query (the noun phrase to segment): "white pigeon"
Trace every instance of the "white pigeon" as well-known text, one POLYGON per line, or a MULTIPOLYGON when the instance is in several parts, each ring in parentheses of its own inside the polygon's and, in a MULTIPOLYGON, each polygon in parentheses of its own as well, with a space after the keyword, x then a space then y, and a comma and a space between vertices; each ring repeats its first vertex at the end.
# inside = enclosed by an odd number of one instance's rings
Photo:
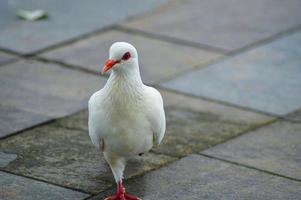
POLYGON ((109 79, 103 88, 92 95, 89 101, 89 134, 93 144, 102 151, 106 160, 110 166, 117 184, 117 190, 116 195, 106 198, 106 200, 139 200, 139 198, 126 193, 122 184, 123 174, 127 158, 142 154, 148 151, 155 145, 159 145, 164 136, 166 124, 162 98, 160 93, 154 88, 144 85, 141 79, 138 62, 138 55, 135 47, 128 43, 124 42, 116 42, 111 46, 109 54, 109 60, 106 61, 102 71, 105 72, 112 69, 109 79))

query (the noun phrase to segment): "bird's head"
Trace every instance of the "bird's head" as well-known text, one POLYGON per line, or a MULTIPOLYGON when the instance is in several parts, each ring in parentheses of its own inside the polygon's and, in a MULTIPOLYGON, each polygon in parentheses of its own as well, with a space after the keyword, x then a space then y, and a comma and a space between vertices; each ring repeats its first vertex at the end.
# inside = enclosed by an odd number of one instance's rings
POLYGON ((124 42, 115 42, 110 48, 109 54, 109 58, 105 63, 102 69, 102 73, 104 73, 111 69, 122 70, 131 70, 130 68, 138 67, 138 55, 136 50, 134 46, 128 43, 124 42))

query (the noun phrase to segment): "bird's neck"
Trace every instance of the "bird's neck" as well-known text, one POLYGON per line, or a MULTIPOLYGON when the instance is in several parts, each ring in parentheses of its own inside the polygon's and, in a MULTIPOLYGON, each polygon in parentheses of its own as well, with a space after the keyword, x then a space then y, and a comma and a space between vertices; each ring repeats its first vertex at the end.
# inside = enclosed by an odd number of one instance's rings
POLYGON ((129 65, 131 64, 135 64, 136 66, 124 66, 123 69, 119 69, 113 70, 112 71, 105 87, 112 95, 127 98, 127 97, 136 98, 140 98, 138 97, 142 95, 144 85, 141 79, 138 63, 134 63, 129 63, 129 65))

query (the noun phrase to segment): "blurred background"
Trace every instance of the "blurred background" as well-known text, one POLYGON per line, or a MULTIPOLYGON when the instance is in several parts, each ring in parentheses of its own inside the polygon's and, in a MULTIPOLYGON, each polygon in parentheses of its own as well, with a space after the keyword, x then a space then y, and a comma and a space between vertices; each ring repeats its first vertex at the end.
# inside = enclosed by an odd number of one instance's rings
POLYGON ((108 76, 100 74, 101 68, 108 55, 109 46, 116 41, 125 41, 134 45, 138 51, 141 75, 144 82, 159 89, 163 96, 167 118, 167 133, 162 145, 143 157, 130 160, 130 166, 126 173, 129 189, 148 199, 300 199, 301 172, 301 0, 227 0, 151 0, 145 1, 135 0, 121 1, 89 0, 85 1, 75 0, 1 0, 0 5, 0 199, 100 199, 114 187, 110 170, 90 142, 87 131, 87 102, 91 94, 103 87, 108 76), (170 188, 170 179, 175 179, 175 186, 170 188))

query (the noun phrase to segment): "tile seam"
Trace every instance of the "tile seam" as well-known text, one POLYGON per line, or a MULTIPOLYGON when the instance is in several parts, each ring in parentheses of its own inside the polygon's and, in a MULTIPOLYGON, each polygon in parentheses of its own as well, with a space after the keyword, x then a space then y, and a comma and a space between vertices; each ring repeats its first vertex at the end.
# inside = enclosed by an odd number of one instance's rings
POLYGON ((299 179, 284 175, 280 174, 267 170, 262 169, 248 165, 241 163, 229 160, 214 156, 204 153, 198 153, 198 155, 199 155, 216 160, 218 160, 227 163, 242 167, 258 171, 263 173, 272 175, 274 176, 283 178, 287 179, 301 183, 301 180, 299 179))
POLYGON ((40 182, 48 184, 54 186, 70 190, 80 192, 87 195, 94 195, 91 193, 89 193, 83 190, 79 189, 66 186, 51 182, 41 179, 40 179, 33 177, 17 173, 9 171, 10 170, 0 169, 0 171, 4 172, 5 173, 6 173, 20 177, 29 179, 31 180, 40 182))

